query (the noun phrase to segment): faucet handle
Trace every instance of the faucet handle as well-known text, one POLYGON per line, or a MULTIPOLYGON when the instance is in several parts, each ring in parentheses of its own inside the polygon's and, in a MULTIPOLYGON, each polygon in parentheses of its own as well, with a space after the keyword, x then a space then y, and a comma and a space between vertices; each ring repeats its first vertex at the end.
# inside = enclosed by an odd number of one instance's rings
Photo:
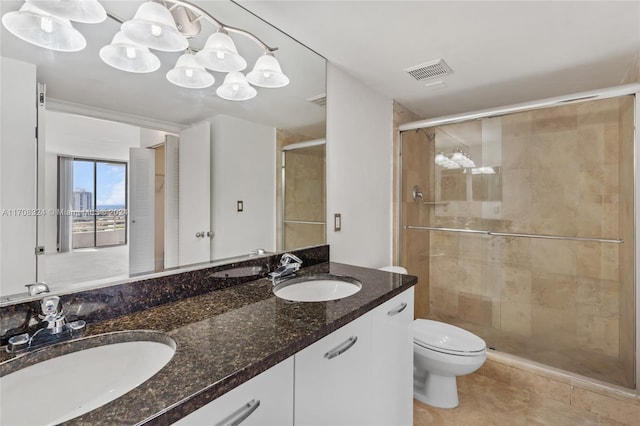
POLYGON ((290 253, 284 253, 281 258, 279 264, 280 266, 284 266, 290 264, 292 261, 299 264, 301 264, 304 262, 298 257, 290 253))
POLYGON ((48 286, 45 282, 38 282, 34 283, 25 285, 26 288, 29 295, 32 296, 44 293, 49 293, 50 290, 48 286))
POLYGON ((58 314, 60 311, 60 298, 57 296, 50 296, 42 299, 41 304, 41 310, 42 314, 46 317, 52 316, 58 314))

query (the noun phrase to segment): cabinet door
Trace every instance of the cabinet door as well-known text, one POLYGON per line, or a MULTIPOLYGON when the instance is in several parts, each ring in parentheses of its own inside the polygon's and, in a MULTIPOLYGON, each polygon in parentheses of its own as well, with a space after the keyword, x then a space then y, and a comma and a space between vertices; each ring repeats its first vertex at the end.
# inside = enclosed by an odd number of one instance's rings
POLYGON ((255 377, 192 413, 175 423, 176 425, 205 426, 241 425, 246 426, 282 426, 293 425, 293 356, 255 377))
POLYGON ((371 425, 371 323, 369 313, 359 318, 318 341, 295 355, 295 424, 299 426, 310 426, 371 425))
POLYGON ((374 383, 372 388, 373 398, 373 424, 383 426, 411 426, 413 422, 413 341, 410 327, 413 320, 414 294, 415 289, 411 288, 381 305, 372 311, 372 321, 373 325, 372 346, 374 383))

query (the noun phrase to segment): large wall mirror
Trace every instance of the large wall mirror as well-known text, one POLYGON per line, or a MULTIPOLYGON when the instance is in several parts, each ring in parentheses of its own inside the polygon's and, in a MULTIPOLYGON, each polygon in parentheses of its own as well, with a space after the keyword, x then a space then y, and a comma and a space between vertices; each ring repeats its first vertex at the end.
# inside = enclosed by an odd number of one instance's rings
MULTIPOLYGON (((109 15, 101 24, 71 23, 86 39, 86 48, 76 52, 61 52, 38 47, 21 40, 3 26, 1 36, 3 82, 2 105, 13 109, 30 103, 16 100, 9 80, 22 68, 9 69, 17 64, 35 69, 32 97, 40 132, 33 162, 8 161, 9 139, 3 131, 3 190, 11 167, 23 170, 37 164, 35 182, 13 182, 38 198, 36 217, 25 219, 19 210, 35 207, 9 201, 10 191, 0 193, 4 215, 0 230, 3 239, 0 296, 4 302, 21 299, 27 279, 46 282, 54 293, 98 286, 188 265, 324 243, 326 239, 325 214, 325 59, 231 1, 156 2, 170 11, 186 31, 198 32, 187 39, 192 55, 205 49, 208 37, 219 29, 210 19, 201 19, 185 6, 191 3, 231 29, 227 32, 248 64, 242 73, 247 75, 269 46, 290 82, 285 87, 269 88, 253 85, 257 95, 249 100, 227 100, 217 94, 228 73, 206 70, 215 80, 214 85, 196 90, 172 84, 166 76, 186 50, 171 52, 150 49, 161 63, 157 71, 146 73, 124 72, 103 62, 99 51, 112 42, 123 21, 132 20, 143 1, 99 0, 109 15), (7 261, 15 252, 6 247, 25 246, 25 239, 32 245, 30 257, 7 268, 7 261), (17 228, 27 222, 33 229, 18 235, 17 228)), ((2 15, 23 9, 24 1, 3 0, 0 5, 2 15)), ((242 83, 230 82, 229 91, 243 90, 242 83)), ((124 54, 134 56, 140 53, 125 48, 124 54)))

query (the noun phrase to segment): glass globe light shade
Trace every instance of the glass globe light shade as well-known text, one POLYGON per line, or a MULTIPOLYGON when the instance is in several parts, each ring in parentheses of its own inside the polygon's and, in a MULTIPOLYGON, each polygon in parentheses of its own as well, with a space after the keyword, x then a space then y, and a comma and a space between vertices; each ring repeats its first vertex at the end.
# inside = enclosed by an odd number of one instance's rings
POLYGON ((174 68, 167 72, 166 77, 170 82, 178 86, 189 88, 199 89, 208 87, 214 84, 215 80, 214 76, 207 72, 201 64, 196 60, 195 55, 190 52, 188 52, 179 57, 174 68))
POLYGON ((233 71, 228 73, 224 80, 223 84, 216 90, 217 95, 226 100, 241 101, 250 99, 256 96, 257 90, 253 87, 249 85, 244 75, 237 71, 233 71))
POLYGON ((235 44, 229 35, 223 30, 220 30, 210 35, 203 49, 196 53, 196 57, 203 66, 214 71, 223 72, 241 71, 246 68, 247 64, 246 60, 238 54, 235 44))
POLYGON ((268 88, 278 88, 283 87, 289 84, 289 79, 282 71, 279 63, 275 57, 269 53, 259 57, 254 66, 253 70, 247 74, 247 79, 251 85, 268 88))
POLYGON ((149 73, 155 71, 160 68, 160 60, 145 47, 132 42, 121 30, 114 37, 111 43, 100 50, 99 55, 102 60, 107 64, 117 69, 128 72, 137 73, 149 73))
POLYGON ((73 27, 68 19, 61 18, 47 13, 26 2, 18 11, 9 12, 2 16, 2 23, 9 32, 22 40, 37 46, 52 50, 66 52, 74 52, 82 50, 86 47, 86 41, 83 35, 73 27))
POLYGON ((163 51, 173 52, 185 50, 188 46, 188 41, 178 30, 171 14, 169 10, 161 4, 153 2, 145 2, 138 9, 132 20, 127 21, 122 24, 121 29, 129 39, 135 43, 148 48, 163 51))
POLYGON ((99 23, 104 21, 108 17, 104 8, 97 0, 27 0, 25 1, 50 14, 61 18, 84 23, 99 23))

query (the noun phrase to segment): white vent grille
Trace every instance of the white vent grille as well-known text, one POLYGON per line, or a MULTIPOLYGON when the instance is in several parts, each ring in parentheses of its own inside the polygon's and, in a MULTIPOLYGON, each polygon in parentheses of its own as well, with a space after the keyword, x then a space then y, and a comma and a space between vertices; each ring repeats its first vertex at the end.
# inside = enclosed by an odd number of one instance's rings
POLYGON ((321 94, 309 98, 306 100, 317 105, 321 107, 326 107, 326 94, 321 94))
POLYGON ((420 81, 433 78, 445 76, 453 72, 443 59, 440 59, 433 61, 408 68, 404 70, 417 80, 420 81))

